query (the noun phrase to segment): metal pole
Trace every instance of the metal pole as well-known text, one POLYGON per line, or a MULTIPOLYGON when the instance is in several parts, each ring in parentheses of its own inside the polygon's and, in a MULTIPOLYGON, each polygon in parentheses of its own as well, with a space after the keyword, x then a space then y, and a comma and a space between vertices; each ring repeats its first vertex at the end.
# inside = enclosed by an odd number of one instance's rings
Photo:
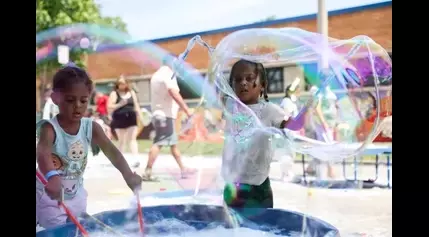
MULTIPOLYGON (((321 50, 318 67, 319 72, 318 76, 322 76, 322 72, 329 68, 329 59, 327 58, 328 42, 328 14, 326 10, 325 4, 325 0, 318 0, 318 5, 317 22, 318 32, 321 36, 321 40, 320 45, 321 50)), ((317 180, 326 180, 327 173, 329 169, 329 164, 322 162, 317 162, 316 169, 317 170, 316 174, 317 180)), ((323 78, 319 78, 321 82, 323 78)))
MULTIPOLYGON (((327 50, 328 46, 328 13, 326 9, 325 2, 325 0, 318 0, 318 8, 317 21, 318 31, 322 36, 323 38, 321 44, 323 51, 327 50)), ((325 53, 322 53, 320 60, 320 69, 325 69, 329 67, 329 62, 327 58, 325 57, 325 53)))

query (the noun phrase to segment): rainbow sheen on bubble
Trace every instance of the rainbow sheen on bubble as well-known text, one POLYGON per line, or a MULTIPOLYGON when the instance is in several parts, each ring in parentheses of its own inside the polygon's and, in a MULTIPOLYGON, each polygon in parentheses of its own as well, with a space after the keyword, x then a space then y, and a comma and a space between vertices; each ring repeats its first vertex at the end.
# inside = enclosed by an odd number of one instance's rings
MULTIPOLYGON (((70 54, 74 53, 95 54, 106 52, 113 52, 125 49, 132 49, 131 53, 127 54, 121 54, 120 57, 128 57, 125 59, 143 67, 151 66, 154 71, 164 64, 169 66, 175 72, 182 82, 196 94, 202 96, 204 81, 208 81, 199 72, 186 62, 175 57, 169 52, 148 41, 138 41, 134 40, 129 35, 114 29, 92 24, 77 24, 52 29, 36 34, 36 66, 48 60, 56 61, 58 56, 58 45, 67 45, 70 49, 70 54)), ((194 188, 201 185, 201 190, 214 187, 215 178, 206 179, 205 169, 199 175, 203 181, 190 182, 184 183, 180 180, 177 181, 179 185, 187 189, 195 189, 197 194, 200 188, 194 188)), ((204 89, 205 95, 205 104, 211 107, 217 100, 213 87, 207 87, 204 89)), ((216 116, 211 122, 212 128, 208 131, 215 131, 218 124, 216 116)), ((116 67, 117 65, 109 63, 108 67, 116 67)), ((205 149, 204 146, 198 149, 205 149)))
POLYGON ((51 29, 41 32, 36 35, 36 65, 46 60, 54 59, 58 56, 57 47, 64 44, 70 48, 70 52, 85 53, 92 54, 127 49, 135 49, 135 52, 127 56, 138 65, 149 65, 156 69, 163 64, 170 66, 176 73, 193 91, 199 95, 202 93, 202 87, 204 80, 200 73, 185 62, 174 57, 167 51, 148 41, 140 41, 133 40, 131 36, 115 29, 93 24, 75 24, 51 29))
POLYGON ((380 84, 387 83, 391 80, 392 64, 388 53, 379 45, 367 36, 359 36, 346 40, 326 38, 319 34, 295 28, 284 28, 282 29, 250 29, 234 32, 223 39, 217 46, 212 54, 209 71, 210 81, 216 86, 218 91, 228 98, 224 108, 224 115, 228 119, 239 121, 244 121, 242 130, 246 130, 246 135, 232 134, 236 139, 237 144, 245 149, 252 138, 252 134, 260 130, 283 138, 283 145, 297 152, 307 154, 319 159, 332 161, 339 160, 360 154, 375 137, 379 119, 380 100, 386 95, 379 92, 380 84), (269 65, 294 65, 300 67, 307 82, 315 88, 304 102, 300 105, 300 114, 291 120, 285 131, 278 128, 263 126, 255 113, 239 100, 229 84, 228 75, 232 64, 240 59, 244 59, 269 65), (371 93, 375 101, 373 109, 377 115, 372 130, 363 137, 356 134, 360 124, 369 118, 359 107, 359 97, 371 93), (295 131, 305 130, 300 134, 295 131), (326 117, 331 117, 329 123, 326 117), (367 92, 370 87, 372 92, 367 92))

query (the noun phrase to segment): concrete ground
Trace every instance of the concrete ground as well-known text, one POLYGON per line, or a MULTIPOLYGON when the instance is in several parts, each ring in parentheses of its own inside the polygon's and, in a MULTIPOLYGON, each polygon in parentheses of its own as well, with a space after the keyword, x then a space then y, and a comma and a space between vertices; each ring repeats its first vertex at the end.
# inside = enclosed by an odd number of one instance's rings
MULTIPOLYGON (((387 189, 335 190, 331 189, 309 188, 286 182, 280 180, 280 170, 278 162, 273 162, 270 175, 275 197, 275 207, 302 212, 325 220, 340 229, 342 236, 375 236, 379 237, 392 236, 392 191, 387 189)), ((180 179, 177 165, 172 157, 163 155, 158 159, 153 171, 159 178, 159 182, 144 182, 141 194, 142 205, 148 206, 170 203, 176 201, 171 199, 156 199, 148 197, 152 193, 185 190, 194 190, 198 182, 200 189, 221 189, 222 185, 218 178, 220 159, 214 158, 184 158, 184 161, 188 166, 201 169, 200 180, 196 174, 186 179, 180 179)), ((92 214, 107 210, 129 208, 133 197, 132 192, 127 187, 120 174, 110 165, 108 160, 102 157, 93 157, 89 163, 85 178, 85 186, 89 194, 88 201, 88 212, 92 214)), ((359 178, 364 179, 375 179, 375 168, 371 166, 359 166, 358 170, 359 178)), ((128 159, 130 163, 141 162, 140 167, 135 169, 139 173, 143 173, 147 155, 128 159)), ((387 170, 385 166, 379 166, 379 182, 387 183, 387 170)), ((342 165, 334 165, 335 173, 342 179, 342 165)), ((302 167, 299 163, 293 165, 294 172, 302 175, 302 167)), ((353 169, 352 165, 347 165, 347 172, 349 178, 353 178, 353 169)), ((221 201, 220 191, 219 196, 214 202, 221 201)))

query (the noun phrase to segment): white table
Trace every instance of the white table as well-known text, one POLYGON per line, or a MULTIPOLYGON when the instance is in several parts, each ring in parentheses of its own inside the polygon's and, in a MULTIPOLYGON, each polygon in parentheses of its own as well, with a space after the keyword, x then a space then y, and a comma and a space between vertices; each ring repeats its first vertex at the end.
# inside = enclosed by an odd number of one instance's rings
MULTIPOLYGON (((379 156, 381 155, 385 155, 387 163, 386 162, 387 170, 387 187, 391 189, 391 160, 392 148, 391 143, 374 143, 376 144, 371 144, 366 147, 365 151, 361 154, 362 156, 369 155, 374 155, 376 156, 375 165, 375 179, 372 181, 376 181, 378 179, 379 165, 379 156)), ((358 157, 354 156, 354 181, 357 181, 358 163, 358 157)), ((345 179, 346 177, 346 163, 344 159, 343 164, 343 175, 345 179)))
MULTIPOLYGON (((387 168, 387 187, 391 189, 391 160, 392 148, 391 143, 375 143, 367 146, 361 156, 370 155, 374 155, 376 156, 375 167, 375 179, 372 181, 376 181, 378 177, 379 156, 381 155, 385 155, 387 162, 386 164, 387 168)), ((358 157, 354 156, 354 181, 356 182, 358 181, 357 177, 358 167, 358 157)), ((305 162, 305 156, 306 155, 302 154, 303 174, 304 183, 307 183, 306 177, 305 162)), ((343 165, 343 175, 346 180, 346 162, 344 159, 342 163, 343 165)))

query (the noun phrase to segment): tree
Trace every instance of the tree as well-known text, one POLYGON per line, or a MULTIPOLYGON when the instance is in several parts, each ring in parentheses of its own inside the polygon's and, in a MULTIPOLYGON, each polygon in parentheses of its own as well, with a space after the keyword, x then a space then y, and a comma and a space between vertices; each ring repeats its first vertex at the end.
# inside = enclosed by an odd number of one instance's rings
POLYGON ((275 20, 278 18, 274 15, 270 15, 272 16, 269 16, 261 20, 256 22, 257 23, 271 21, 275 20))
MULTIPOLYGON (((43 32, 43 31, 61 26, 78 23, 88 23, 111 27, 121 31, 126 32, 126 24, 118 17, 105 17, 101 15, 100 6, 96 4, 94 0, 36 0, 36 33, 43 32)), ((49 72, 56 69, 60 66, 55 58, 51 59, 48 59, 36 65, 36 76, 47 71, 49 72)), ((72 51, 70 54, 70 60, 82 67, 85 66, 81 56, 87 52, 83 51, 72 51)), ((42 47, 44 45, 36 45, 36 49, 42 47)))

